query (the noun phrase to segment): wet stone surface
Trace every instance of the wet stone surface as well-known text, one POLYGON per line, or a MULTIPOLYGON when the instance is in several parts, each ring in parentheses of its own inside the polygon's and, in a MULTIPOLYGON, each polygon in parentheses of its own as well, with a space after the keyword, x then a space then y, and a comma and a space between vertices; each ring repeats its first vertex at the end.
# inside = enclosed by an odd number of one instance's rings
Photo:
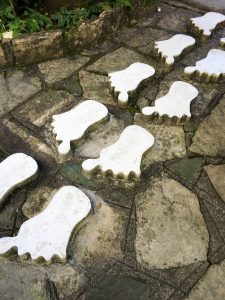
MULTIPOLYGON (((153 52, 155 41, 166 40, 179 33, 191 35, 189 29, 190 18, 201 16, 205 12, 201 7, 211 8, 215 11, 225 12, 223 1, 179 1, 167 1, 141 10, 129 27, 121 28, 117 34, 102 40, 100 45, 86 49, 81 53, 72 53, 73 57, 63 57, 60 48, 61 31, 53 34, 54 43, 59 49, 59 56, 51 57, 51 48, 47 40, 43 41, 46 51, 46 61, 33 65, 31 56, 27 57, 27 66, 0 70, 0 163, 14 152, 22 152, 33 157, 38 163, 39 173, 35 180, 15 189, 6 199, 0 210, 0 237, 15 236, 25 221, 41 213, 48 206, 50 197, 63 185, 74 185, 83 191, 90 199, 92 208, 88 216, 73 229, 67 248, 67 260, 64 264, 53 261, 50 265, 43 262, 36 263, 26 256, 20 257, 12 251, 5 257, 0 256, 0 300, 73 299, 148 299, 153 300, 177 299, 224 299, 225 291, 224 279, 225 241, 225 141, 224 137, 225 93, 224 82, 206 83, 197 78, 185 76, 184 69, 205 57, 210 49, 219 47, 220 38, 225 37, 225 29, 216 30, 206 43, 197 38, 195 47, 176 61, 172 68, 168 68, 153 52), (141 126, 156 138, 152 150, 144 154, 141 164, 141 178, 134 180, 114 179, 110 173, 105 176, 96 171, 90 176, 81 171, 83 160, 98 158, 102 149, 116 142, 125 128, 131 125, 141 126), (52 115, 66 112, 89 98, 105 105, 109 112, 109 119, 86 134, 80 143, 71 142, 71 154, 64 159, 59 159, 56 138, 51 125, 52 115), (191 103, 191 120, 183 125, 177 125, 164 119, 149 121, 140 114, 143 107, 153 105, 157 99, 167 94, 173 81, 185 81, 198 89, 199 94, 191 103), (131 95, 127 108, 120 108, 110 88, 108 73, 121 70, 136 62, 147 63, 156 69, 155 75, 139 86, 136 93, 131 95)), ((17 64, 19 64, 21 54, 19 40, 15 54, 17 64)), ((5 57, 0 48, 0 62, 4 63, 5 57)), ((31 55, 37 55, 40 47, 31 55)))

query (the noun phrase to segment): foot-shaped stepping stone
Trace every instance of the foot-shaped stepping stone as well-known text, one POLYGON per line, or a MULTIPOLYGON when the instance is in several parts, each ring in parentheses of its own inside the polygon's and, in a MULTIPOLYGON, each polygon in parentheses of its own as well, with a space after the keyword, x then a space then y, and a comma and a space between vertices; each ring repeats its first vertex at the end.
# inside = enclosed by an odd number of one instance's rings
POLYGON ((106 121, 108 115, 108 111, 106 107, 102 104, 98 102, 91 100, 86 100, 72 109, 64 113, 57 115, 53 115, 53 119, 52 126, 54 127, 53 131, 56 135, 56 140, 62 142, 58 147, 58 151, 60 155, 65 156, 70 152, 71 147, 70 142, 73 141, 78 141, 89 131, 100 122, 106 121))
POLYGON ((14 247, 17 247, 19 256, 29 253, 34 260, 43 257, 46 261, 50 261, 54 254, 62 260, 66 260, 66 249, 71 233, 76 225, 87 216, 91 209, 91 204, 89 198, 79 189, 73 186, 64 186, 58 190, 45 210, 39 214, 22 224, 22 225, 17 236, 13 237, 5 237, 0 239, 0 254, 4 254, 14 247))
POLYGON ((129 93, 133 93, 138 87, 141 82, 146 79, 149 78, 155 74, 155 69, 152 67, 146 64, 137 62, 132 64, 127 68, 123 70, 115 72, 109 73, 108 75, 110 78, 110 83, 112 88, 116 95, 118 94, 118 104, 122 106, 126 106, 128 102, 129 97, 129 93))
POLYGON ((196 66, 194 66, 186 67, 184 71, 186 75, 192 75, 192 74, 196 75, 201 79, 208 82, 208 81, 212 81, 214 82, 219 81, 219 80, 224 78, 225 74, 225 51, 218 49, 211 49, 208 53, 206 58, 196 62, 196 66))
POLYGON ((0 163, 0 208, 3 204, 8 194, 14 190, 15 188, 20 186, 33 179, 38 171, 38 166, 35 160, 31 157, 25 154, 21 153, 17 153, 10 156, 0 163))
POLYGON ((99 159, 89 159, 84 161, 82 165, 83 171, 87 173, 91 173, 97 169, 101 168, 100 169, 103 174, 110 172, 115 177, 123 177, 127 179, 131 175, 136 177, 140 177, 141 171, 140 167, 143 154, 154 144, 154 139, 153 135, 140 126, 132 125, 125 128, 117 142, 110 146, 105 148, 101 151, 99 159))
POLYGON ((198 35, 203 34, 203 36, 208 37, 210 37, 212 33, 213 30, 216 29, 217 26, 224 22, 225 22, 225 15, 224 15, 220 13, 213 12, 209 12, 204 15, 200 17, 192 18, 191 21, 191 30, 194 34, 198 35))
POLYGON ((183 52, 191 49, 195 44, 195 39, 192 37, 187 35, 181 34, 177 34, 167 40, 155 42, 155 49, 156 55, 161 57, 163 59, 162 60, 166 62, 166 64, 170 65, 174 64, 175 60, 180 57, 180 56, 183 52))
POLYGON ((155 101, 155 106, 143 107, 142 112, 145 116, 149 116, 150 119, 161 118, 163 119, 164 116, 168 116, 168 117, 173 119, 176 124, 182 123, 186 121, 191 117, 190 108, 190 104, 192 100, 196 98, 198 94, 198 90, 192 85, 188 83, 181 81, 177 81, 172 84, 168 93, 164 96, 160 98, 155 101))

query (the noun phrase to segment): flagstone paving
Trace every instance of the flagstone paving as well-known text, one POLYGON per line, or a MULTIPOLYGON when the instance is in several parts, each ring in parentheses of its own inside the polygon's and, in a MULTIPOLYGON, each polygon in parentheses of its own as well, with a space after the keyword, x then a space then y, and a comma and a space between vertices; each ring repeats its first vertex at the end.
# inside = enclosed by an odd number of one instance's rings
POLYGON ((187 77, 183 70, 206 57, 210 49, 220 49, 220 39, 225 36, 225 28, 213 31, 207 42, 195 37, 196 45, 180 56, 170 68, 154 56, 154 42, 167 40, 176 34, 192 35, 189 29, 190 19, 202 16, 213 6, 213 11, 225 13, 224 0, 208 1, 197 0, 187 1, 166 0, 157 3, 157 7, 146 9, 138 15, 128 28, 121 28, 115 37, 110 36, 97 47, 86 49, 72 57, 50 60, 23 68, 0 69, 0 162, 16 152, 22 152, 34 158, 39 166, 39 176, 31 182, 15 189, 5 200, 0 210, 0 238, 17 236, 22 224, 45 210, 55 192, 63 186, 73 185, 81 190, 90 200, 92 208, 89 214, 72 232, 67 247, 67 261, 63 263, 53 259, 50 264, 42 263, 37 264, 27 255, 20 257, 13 250, 0 258, 0 299, 32 300, 41 299, 97 299, 152 299, 210 299, 223 300, 225 296, 225 182, 225 122, 225 89, 223 80, 208 83, 198 77, 187 77), (155 142, 151 150, 144 154, 141 166, 141 178, 134 180, 115 179, 100 172, 87 175, 82 170, 83 160, 99 158, 101 150, 115 143, 126 127, 132 125, 139 125, 154 136, 155 142), (53 115, 62 114, 88 99, 94 100, 105 105, 109 113, 109 119, 89 133, 80 144, 71 143, 72 156, 60 161, 57 149, 58 145, 51 124, 53 115), (154 105, 157 99, 167 94, 174 81, 184 81, 194 86, 200 94, 191 102, 191 119, 185 124, 176 125, 155 117, 150 121, 140 113, 143 107, 154 105), (110 88, 108 73, 124 69, 135 62, 146 63, 155 69, 155 74, 140 85, 135 94, 131 95, 126 109, 119 106, 110 88))

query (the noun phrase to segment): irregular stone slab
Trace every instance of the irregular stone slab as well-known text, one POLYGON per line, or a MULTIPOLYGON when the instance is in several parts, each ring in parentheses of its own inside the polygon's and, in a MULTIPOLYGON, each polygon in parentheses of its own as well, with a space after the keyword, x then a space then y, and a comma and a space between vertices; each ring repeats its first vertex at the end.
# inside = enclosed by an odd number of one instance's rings
POLYGON ((175 81, 171 86, 169 91, 166 95, 162 97, 157 99, 154 106, 144 107, 142 110, 143 115, 147 116, 155 119, 156 115, 159 118, 165 119, 165 117, 173 118, 176 123, 181 123, 185 122, 190 119, 191 115, 190 109, 190 105, 191 101, 195 99, 198 95, 198 90, 192 85, 188 83, 181 81, 175 81))
POLYGON ((204 155, 212 156, 221 157, 225 156, 225 128, 224 124, 225 104, 225 97, 223 97, 217 105, 212 111, 210 115, 205 118, 198 128, 192 140, 192 143, 189 149, 192 152, 204 155))
POLYGON ((187 28, 190 22, 190 18, 198 16, 200 16, 200 14, 190 9, 184 9, 177 6, 167 5, 161 5, 164 3, 160 3, 161 12, 158 12, 157 16, 154 21, 151 25, 152 27, 156 27, 162 29, 166 31, 181 33, 185 33, 187 32, 187 28))
POLYGON ((15 123, 8 119, 4 119, 0 125, 1 130, 0 131, 0 143, 1 147, 5 152, 9 153, 18 152, 22 150, 20 149, 25 149, 27 153, 31 153, 34 158, 42 162, 44 166, 55 164, 56 157, 54 153, 51 148, 46 145, 46 144, 36 137, 29 131, 25 130, 24 128, 20 127, 15 123), (5 140, 5 136, 11 137, 5 140))
POLYGON ((225 298, 225 287, 224 283, 225 273, 225 262, 223 259, 223 261, 218 264, 217 264, 210 266, 206 273, 198 282, 191 291, 189 295, 186 299, 191 300, 197 300, 202 299, 209 300, 213 299, 217 300, 221 300, 225 298))
POLYGON ((184 69, 185 74, 189 75, 189 76, 193 74, 193 75, 202 80, 207 81, 211 81, 216 82, 225 77, 225 51, 218 49, 211 49, 208 53, 207 57, 201 60, 197 61, 195 66, 187 67, 184 69))
POLYGON ((135 117, 134 124, 141 126, 150 132, 155 138, 155 142, 149 153, 143 159, 142 166, 144 170, 153 163, 158 162, 165 161, 171 159, 184 157, 186 155, 185 136, 182 126, 155 125, 145 121, 141 118, 141 114, 136 114, 135 117))
POLYGON ((182 1, 188 3, 186 4, 191 4, 201 8, 209 10, 222 11, 224 10, 224 1, 222 0, 184 0, 182 1))
POLYGON ((124 115, 120 118, 114 115, 110 115, 110 117, 109 122, 105 123, 104 126, 99 127, 99 128, 92 132, 90 134, 85 141, 85 143, 80 146, 76 149, 76 154, 78 154, 83 157, 88 158, 98 158, 102 149, 107 147, 111 145, 116 142, 119 138, 122 132, 125 128, 127 124, 130 126, 131 122, 125 122, 125 117, 124 115))
POLYGON ((71 148, 70 143, 72 141, 77 141, 81 139, 86 132, 92 128, 97 123, 102 122, 106 120, 108 116, 108 111, 106 107, 102 104, 92 100, 88 100, 83 102, 69 111, 58 115, 54 115, 52 125, 54 129, 53 131, 56 135, 56 141, 63 141, 58 147, 59 154, 63 156, 69 153, 71 148))
POLYGON ((213 30, 216 29, 217 26, 225 22, 225 15, 219 13, 213 12, 209 12, 204 15, 200 17, 192 18, 191 19, 191 31, 194 33, 198 35, 200 35, 202 34, 203 36, 210 37, 212 33, 213 30))
POLYGON ((61 81, 66 78, 71 76, 76 72, 84 65, 89 61, 89 58, 84 56, 76 56, 74 59, 70 58, 63 58, 55 60, 53 60, 45 62, 39 64, 38 67, 45 81, 48 85, 56 84, 56 83, 61 81))
POLYGON ((192 37, 187 35, 181 34, 177 34, 167 40, 159 41, 155 41, 155 51, 157 56, 161 57, 162 60, 166 62, 169 66, 174 64, 175 60, 177 60, 183 52, 192 49, 195 44, 195 39, 192 37))
POLYGON ((90 173, 99 168, 104 175, 108 172, 111 172, 114 177, 122 176, 128 179, 129 175, 140 177, 141 173, 140 167, 143 154, 154 144, 154 139, 153 135, 148 132, 140 126, 132 125, 126 128, 122 133, 118 141, 112 145, 102 150, 98 159, 88 159, 82 163, 83 172, 90 173))
POLYGON ((80 84, 81 84, 83 91, 83 96, 87 99, 94 99, 99 102, 105 104, 114 105, 112 106, 117 106, 117 102, 114 100, 112 94, 111 96, 110 88, 108 84, 108 78, 105 76, 103 76, 82 70, 79 73, 80 84))
POLYGON ((56 254, 61 260, 66 260, 66 250, 69 239, 74 227, 83 219, 87 216, 91 208, 91 204, 89 198, 79 189, 73 186, 64 186, 55 194, 47 208, 43 212, 27 221, 22 225, 17 236, 13 237, 5 237, 0 240, 0 254, 4 254, 12 248, 17 247, 19 256, 23 255, 27 253, 31 254, 31 258, 35 260, 42 257, 47 261, 51 261, 52 257, 56 254))
POLYGON ((81 290, 84 286, 86 282, 86 279, 83 273, 78 272, 75 268, 68 264, 53 264, 45 268, 45 269, 49 279, 53 282, 55 288, 56 288, 58 299, 62 299, 76 298, 81 290))
POLYGON ((16 261, 11 261, 4 259, 0 259, 0 300, 14 299, 23 300, 21 299, 33 300, 31 299, 50 300, 50 293, 47 289, 47 275, 44 269, 40 267, 20 263, 16 261))
POLYGON ((14 53, 16 64, 20 65, 24 65, 33 64, 44 60, 51 59, 55 59, 63 56, 63 49, 62 45, 63 41, 62 36, 62 30, 57 30, 55 31, 50 31, 35 33, 28 35, 22 35, 12 40, 14 53))
POLYGON ((10 93, 15 100, 16 98, 16 101, 17 105, 30 98, 37 94, 37 93, 41 91, 42 85, 42 83, 39 77, 38 78, 35 74, 29 73, 25 73, 21 71, 12 71, 14 72, 9 72, 6 77, 7 82, 10 93))
POLYGON ((73 259, 80 266, 85 268, 90 273, 97 273, 108 263, 123 258, 123 254, 122 250, 123 240, 125 235, 127 218, 124 212, 115 207, 111 207, 93 193, 88 192, 88 193, 92 199, 94 214, 90 215, 88 221, 74 236, 69 246, 68 252, 73 259))
POLYGON ((185 158, 174 162, 167 165, 168 168, 176 173, 180 176, 185 180, 189 182, 194 185, 197 181, 201 173, 202 167, 202 166, 204 163, 204 158, 200 157, 194 157, 192 158, 185 158))
POLYGON ((110 83, 113 90, 116 95, 118 94, 118 97, 119 105, 123 105, 121 106, 127 105, 129 96, 130 93, 134 93, 137 88, 142 81, 154 75, 155 71, 155 69, 149 65, 137 62, 138 63, 134 63, 127 68, 123 70, 111 73, 108 74, 108 75, 110 79, 110 83))
POLYGON ((112 52, 105 55, 91 65, 86 68, 87 71, 91 71, 95 72, 102 73, 106 75, 111 72, 115 72, 120 69, 124 69, 128 67, 131 64, 137 62, 144 63, 148 63, 148 60, 141 55, 134 51, 123 47, 120 48, 112 52))
POLYGON ((209 166, 204 166, 204 169, 209 177, 209 178, 213 185, 215 189, 223 200, 225 201, 225 186, 224 182, 225 170, 225 165, 219 165, 217 166, 213 165, 207 165, 209 166))
POLYGON ((62 108, 67 106, 73 103, 76 104, 73 96, 69 93, 65 91, 57 91, 51 90, 42 93, 36 96, 31 100, 22 105, 17 109, 12 114, 21 120, 24 121, 24 120, 39 127, 43 126, 47 121, 51 118, 52 114, 59 113, 62 108))
POLYGON ((147 27, 138 27, 139 23, 138 21, 137 26, 131 27, 125 27, 118 31, 117 36, 116 35, 115 39, 117 42, 125 44, 129 46, 129 47, 136 48, 139 50, 155 41, 157 39, 168 36, 168 33, 165 31, 153 28, 147 27))
POLYGON ((207 260, 207 254, 209 238, 205 223, 202 215, 200 211, 198 200, 195 194, 191 192, 179 183, 174 180, 170 179, 165 176, 154 179, 145 191, 138 194, 135 199, 136 204, 137 222, 137 231, 135 244, 137 260, 140 265, 147 268, 156 268, 165 269, 184 266, 199 261, 203 261, 207 260))
POLYGON ((102 300, 107 299, 110 294, 111 299, 123 300, 125 299, 134 300, 139 299, 144 300, 148 300, 151 293, 150 287, 146 283, 137 280, 131 277, 118 275, 113 277, 106 278, 96 286, 91 289, 85 293, 85 300, 102 300))
POLYGON ((21 153, 17 153, 10 156, 0 163, 0 207, 3 205, 6 198, 15 188, 24 184, 28 181, 32 180, 36 175, 38 171, 38 166, 35 160, 31 157, 25 154, 21 153))

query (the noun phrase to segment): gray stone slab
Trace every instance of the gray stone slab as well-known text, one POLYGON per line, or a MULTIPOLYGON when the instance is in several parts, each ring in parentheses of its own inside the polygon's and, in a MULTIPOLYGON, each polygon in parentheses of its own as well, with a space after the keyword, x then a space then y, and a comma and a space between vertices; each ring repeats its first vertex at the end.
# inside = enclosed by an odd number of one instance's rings
POLYGON ((144 57, 133 50, 122 47, 112 52, 105 55, 91 65, 86 68, 86 70, 96 72, 102 73, 106 75, 110 72, 112 72, 120 70, 127 68, 130 64, 137 62, 145 63, 149 63, 149 61, 144 57))
POLYGON ((49 61, 44 62, 39 64, 38 67, 46 83, 49 85, 55 84, 71 76, 80 69, 85 64, 89 61, 89 58, 84 56, 77 56, 74 58, 63 58, 55 60, 49 61))
POLYGON ((219 166, 211 165, 207 165, 209 166, 205 166, 204 169, 209 177, 210 180, 216 190, 222 199, 225 201, 225 185, 224 181, 225 175, 225 165, 217 165, 219 166))
POLYGON ((83 91, 83 96, 87 99, 92 99, 96 101, 100 102, 104 104, 108 104, 110 105, 117 106, 117 101, 115 100, 114 99, 110 90, 110 85, 108 79, 108 77, 99 75, 89 72, 82 70, 79 73, 80 83, 82 87, 83 91))
MULTIPOLYGON (((89 216, 85 225, 81 229, 74 240, 69 247, 68 252, 76 261, 80 266, 85 267, 91 271, 95 272, 102 268, 106 263, 117 259, 121 259, 123 255, 121 248, 125 232, 126 217, 124 213, 113 207, 111 207, 99 198, 99 200, 93 193, 92 195, 94 214, 89 216)), ((89 196, 91 195, 89 191, 89 196)))
POLYGON ((200 211, 198 200, 196 195, 174 180, 162 175, 161 177, 152 179, 146 190, 136 195, 137 233, 135 243, 137 259, 138 263, 144 267, 156 269, 165 269, 187 265, 199 261, 203 261, 207 260, 207 254, 209 238, 207 229, 202 215, 200 211))
POLYGON ((52 116, 54 114, 60 113, 61 110, 74 102, 74 107, 77 103, 73 96, 69 93, 65 91, 58 91, 50 90, 47 92, 43 92, 29 101, 22 105, 12 113, 22 121, 26 121, 39 127, 45 124, 52 116))
POLYGON ((212 111, 210 115, 205 118, 198 128, 193 138, 193 142, 190 147, 189 150, 192 152, 204 155, 220 157, 225 155, 225 127, 224 123, 225 107, 225 95, 217 105, 212 111))
POLYGON ((25 299, 29 300, 36 299, 48 300, 50 297, 50 293, 47 289, 47 278, 46 274, 42 268, 35 266, 30 265, 26 265, 16 262, 12 262, 5 259, 1 259, 0 262, 0 297, 2 300, 13 299, 25 299))
POLYGON ((202 8, 209 10, 225 12, 225 4, 224 0, 183 0, 180 2, 182 2, 186 3, 190 5, 190 4, 197 7, 202 8))
POLYGON ((225 299, 225 261, 223 261, 217 265, 214 265, 210 266, 210 267, 206 273, 195 286, 186 299, 191 300, 197 300, 201 299, 210 300, 214 299, 215 300, 220 300, 225 299))
POLYGON ((183 127, 179 126, 156 125, 143 119, 140 114, 135 114, 134 124, 143 127, 151 133, 155 138, 155 143, 148 154, 143 158, 142 165, 143 170, 153 163, 157 162, 164 161, 171 159, 184 157, 186 155, 185 138, 183 127))
POLYGON ((17 71, 9 72, 6 77, 7 82, 10 93, 14 99, 15 99, 18 104, 32 97, 41 91, 42 85, 42 83, 39 77, 34 74, 29 72, 24 72, 19 70, 17 71))

